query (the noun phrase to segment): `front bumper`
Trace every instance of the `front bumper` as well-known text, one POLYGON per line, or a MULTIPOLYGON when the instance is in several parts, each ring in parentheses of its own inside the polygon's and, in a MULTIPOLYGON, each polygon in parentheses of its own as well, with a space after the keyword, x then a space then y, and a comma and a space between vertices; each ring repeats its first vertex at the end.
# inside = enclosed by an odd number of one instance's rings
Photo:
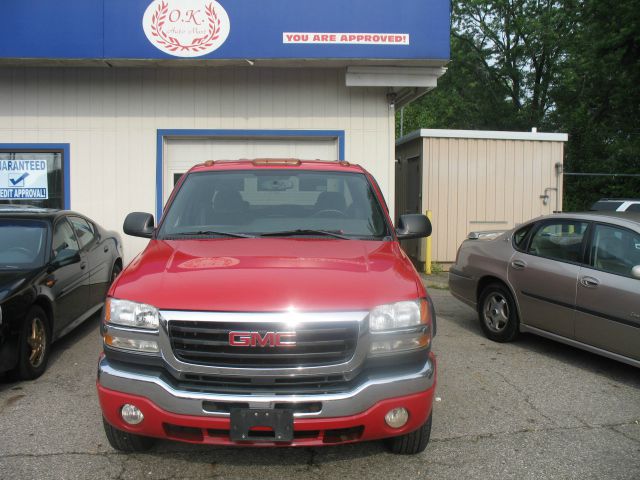
MULTIPOLYGON (((416 430, 427 420, 431 411, 436 379, 435 357, 431 353, 427 361, 417 372, 403 376, 371 378, 351 391, 335 394, 307 395, 233 395, 190 392, 175 390, 159 376, 115 368, 105 357, 100 361, 97 387, 103 415, 110 424, 121 430, 140 435, 197 443, 232 445, 229 435, 230 422, 228 413, 207 411, 204 404, 227 404, 248 403, 250 408, 267 409, 284 406, 293 408, 301 403, 320 403, 320 410, 313 412, 299 412, 294 414, 294 441, 286 446, 310 446, 370 440, 397 436, 416 430), (388 410, 402 406, 409 410, 409 422, 401 429, 392 429, 383 421, 388 410), (138 426, 131 426, 121 421, 120 410, 125 403, 135 404, 143 413, 145 418, 138 426)), ((254 444, 258 446, 283 445, 267 442, 254 444)), ((248 442, 242 444, 255 445, 248 442)))

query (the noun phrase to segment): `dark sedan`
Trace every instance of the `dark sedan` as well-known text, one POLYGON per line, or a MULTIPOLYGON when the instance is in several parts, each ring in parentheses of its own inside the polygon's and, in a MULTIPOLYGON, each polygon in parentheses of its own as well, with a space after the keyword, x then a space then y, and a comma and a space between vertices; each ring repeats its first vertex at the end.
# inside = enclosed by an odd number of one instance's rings
POLYGON ((636 366, 640 367, 640 214, 613 213, 557 214, 536 219, 503 234, 491 233, 472 234, 460 247, 455 265, 451 267, 449 279, 452 294, 478 310, 481 328, 489 339, 500 342, 513 340, 519 332, 530 332, 636 366))
POLYGON ((18 378, 32 379, 41 375, 46 367, 52 343, 73 329, 101 308, 109 286, 122 269, 122 243, 118 234, 104 229, 89 219, 75 212, 0 205, 0 372, 12 371, 18 378))

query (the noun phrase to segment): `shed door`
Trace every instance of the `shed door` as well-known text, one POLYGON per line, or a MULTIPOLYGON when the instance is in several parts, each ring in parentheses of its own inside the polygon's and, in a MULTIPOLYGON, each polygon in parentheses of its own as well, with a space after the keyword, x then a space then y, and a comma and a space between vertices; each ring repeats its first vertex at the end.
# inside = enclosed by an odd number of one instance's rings
MULTIPOLYGON (((418 213, 422 213, 422 171, 421 164, 422 162, 420 157, 412 157, 407 160, 404 170, 404 184, 405 186, 404 211, 397 214, 418 213)), ((420 249, 421 239, 415 239, 411 240, 406 240, 402 241, 402 245, 406 253, 415 261, 419 261, 420 255, 420 249)))
POLYGON ((302 137, 272 138, 210 138, 167 139, 165 144, 164 167, 163 206, 166 202, 177 180, 194 165, 209 160, 228 160, 262 158, 291 158, 329 160, 335 160, 339 158, 338 140, 334 138, 306 138, 302 137))
POLYGON ((421 169, 421 157, 414 157, 409 159, 408 158, 406 173, 407 176, 406 181, 407 188, 406 197, 406 203, 407 211, 402 213, 421 213, 422 207, 422 190, 421 186, 422 182, 421 169))

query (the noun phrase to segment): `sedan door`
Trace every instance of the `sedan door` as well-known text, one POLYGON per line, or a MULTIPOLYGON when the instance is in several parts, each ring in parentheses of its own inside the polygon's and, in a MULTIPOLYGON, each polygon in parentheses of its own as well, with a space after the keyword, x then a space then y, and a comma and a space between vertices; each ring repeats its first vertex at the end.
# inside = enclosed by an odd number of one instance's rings
POLYGON ((584 238, 589 222, 560 218, 542 222, 535 227, 531 238, 521 251, 517 251, 510 260, 508 278, 515 291, 519 306, 521 323, 533 327, 568 338, 574 338, 576 287, 583 255, 584 238))
POLYGON ((603 224, 594 224, 589 251, 589 265, 580 269, 577 297, 576 340, 594 347, 640 361, 640 280, 633 277, 631 272, 634 266, 640 265, 640 233, 618 226, 603 224))
POLYGON ((89 300, 88 296, 89 282, 89 276, 86 262, 82 257, 79 246, 73 230, 66 218, 61 218, 54 224, 52 247, 52 265, 55 266, 48 279, 52 284, 51 290, 55 298, 56 310, 54 333, 55 337, 88 309, 89 300))
POLYGON ((69 216, 70 221, 73 226, 80 243, 82 250, 86 255, 89 266, 90 282, 90 297, 89 308, 93 307, 103 302, 109 284, 111 272, 111 257, 110 246, 106 244, 98 235, 98 233, 92 223, 83 218, 75 216, 69 216))

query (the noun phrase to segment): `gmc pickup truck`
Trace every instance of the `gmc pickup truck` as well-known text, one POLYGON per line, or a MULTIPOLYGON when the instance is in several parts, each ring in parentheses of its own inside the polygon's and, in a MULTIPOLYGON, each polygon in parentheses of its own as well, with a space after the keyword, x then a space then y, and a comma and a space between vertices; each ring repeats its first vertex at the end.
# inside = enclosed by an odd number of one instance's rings
POLYGON ((392 452, 409 455, 423 451, 429 441, 437 366, 431 348, 436 322, 433 305, 414 267, 401 248, 398 240, 430 236, 431 224, 424 215, 402 215, 395 230, 377 182, 363 168, 344 162, 259 159, 251 161, 211 161, 195 166, 178 181, 157 228, 151 214, 131 213, 123 223, 126 234, 149 238, 147 248, 124 269, 109 290, 101 326, 104 352, 99 361, 97 385, 107 439, 115 449, 127 452, 147 450, 156 438, 216 445, 255 446, 317 446, 385 439, 392 452))

